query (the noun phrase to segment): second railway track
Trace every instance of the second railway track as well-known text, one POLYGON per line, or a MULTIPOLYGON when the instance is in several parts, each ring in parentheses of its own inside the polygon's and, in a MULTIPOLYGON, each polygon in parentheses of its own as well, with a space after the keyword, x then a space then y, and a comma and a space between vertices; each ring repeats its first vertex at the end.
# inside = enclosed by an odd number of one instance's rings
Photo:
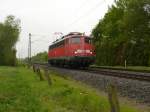
POLYGON ((90 72, 103 75, 112 76, 117 77, 130 79, 135 80, 145 81, 150 82, 150 73, 135 72, 128 71, 116 70, 106 69, 94 68, 90 68, 86 71, 90 72))

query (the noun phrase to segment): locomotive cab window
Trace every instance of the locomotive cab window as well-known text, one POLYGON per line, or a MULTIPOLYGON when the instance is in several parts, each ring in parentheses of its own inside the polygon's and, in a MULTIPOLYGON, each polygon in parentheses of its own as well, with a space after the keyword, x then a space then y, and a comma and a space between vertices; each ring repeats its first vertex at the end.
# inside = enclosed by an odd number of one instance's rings
POLYGON ((52 46, 49 46, 49 50, 53 49, 52 48, 52 46))
POLYGON ((91 44, 92 42, 91 38, 85 38, 85 43, 91 44))
POLYGON ((73 37, 72 39, 72 43, 75 44, 79 44, 80 42, 80 37, 73 37))

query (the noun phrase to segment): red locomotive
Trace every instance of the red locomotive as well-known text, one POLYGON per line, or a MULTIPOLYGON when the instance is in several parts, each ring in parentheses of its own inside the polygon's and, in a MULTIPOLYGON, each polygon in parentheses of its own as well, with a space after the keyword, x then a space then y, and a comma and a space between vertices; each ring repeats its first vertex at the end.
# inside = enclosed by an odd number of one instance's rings
POLYGON ((67 66, 65 65, 72 67, 87 67, 94 62, 95 54, 94 50, 94 46, 92 44, 91 38, 89 36, 85 36, 84 34, 76 32, 72 32, 67 35, 63 36, 61 39, 57 40, 51 45, 49 46, 48 59, 49 64, 59 66, 67 66))

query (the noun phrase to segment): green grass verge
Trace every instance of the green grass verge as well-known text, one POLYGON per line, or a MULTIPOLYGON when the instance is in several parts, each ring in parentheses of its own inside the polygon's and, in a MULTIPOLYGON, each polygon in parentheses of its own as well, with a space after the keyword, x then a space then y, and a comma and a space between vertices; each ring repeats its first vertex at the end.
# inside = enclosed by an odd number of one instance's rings
MULTIPOLYGON (((39 80, 35 73, 34 73, 30 70, 20 67, 12 68, 14 67, 0 67, 0 112, 110 112, 110 109, 107 97, 103 95, 102 95, 94 89, 91 88, 85 85, 78 82, 73 81, 69 79, 65 79, 54 74, 56 74, 57 73, 52 73, 52 86, 48 86, 47 82, 45 81, 39 81, 39 80)), ((124 104, 122 105, 121 106, 121 112, 140 112, 137 108, 129 106, 130 105, 124 104)))

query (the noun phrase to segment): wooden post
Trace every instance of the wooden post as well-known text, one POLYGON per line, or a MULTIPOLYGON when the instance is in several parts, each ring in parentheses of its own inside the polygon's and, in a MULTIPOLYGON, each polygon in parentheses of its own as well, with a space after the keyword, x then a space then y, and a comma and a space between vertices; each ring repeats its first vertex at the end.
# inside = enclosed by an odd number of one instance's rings
POLYGON ((51 85, 52 85, 51 77, 49 76, 48 69, 46 68, 44 70, 46 79, 47 79, 49 87, 51 85))
POLYGON ((125 70, 127 67, 127 61, 125 59, 125 70))
POLYGON ((41 73, 39 66, 37 69, 37 74, 42 82, 43 79, 44 80, 41 73))
POLYGON ((111 112, 120 112, 119 101, 118 102, 117 91, 116 86, 114 84, 110 84, 108 88, 108 96, 111 109, 111 112))
POLYGON ((34 64, 33 65, 33 71, 36 72, 36 68, 34 64))

